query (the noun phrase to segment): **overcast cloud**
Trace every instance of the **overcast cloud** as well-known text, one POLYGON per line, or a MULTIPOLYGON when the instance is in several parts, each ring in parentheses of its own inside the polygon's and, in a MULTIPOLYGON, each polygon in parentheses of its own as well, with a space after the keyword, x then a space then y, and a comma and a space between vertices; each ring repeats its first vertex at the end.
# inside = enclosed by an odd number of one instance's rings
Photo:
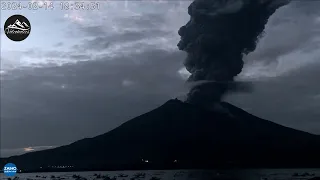
MULTIPOLYGON (((127 120, 159 106, 171 98, 183 96, 187 91, 184 82, 187 75, 182 63, 185 56, 184 52, 179 52, 176 46, 179 40, 178 29, 188 21, 187 7, 191 2, 158 2, 134 1, 109 2, 101 6, 102 11, 78 12, 66 11, 62 13, 58 10, 48 13, 40 11, 34 13, 22 12, 32 23, 32 34, 25 42, 13 43, 1 34, 1 156, 5 156, 63 145, 87 137, 92 137, 109 131, 127 120), (44 40, 46 28, 45 23, 36 18, 41 14, 57 25, 50 27, 59 32, 44 40)), ((281 9, 270 19, 264 36, 259 43, 257 50, 245 58, 246 65, 239 79, 254 82, 255 88, 251 94, 233 94, 226 100, 258 116, 288 126, 320 135, 320 86, 319 82, 320 54, 320 1, 301 2, 295 1, 288 6, 281 9)), ((2 12, 1 27, 11 14, 2 12)))

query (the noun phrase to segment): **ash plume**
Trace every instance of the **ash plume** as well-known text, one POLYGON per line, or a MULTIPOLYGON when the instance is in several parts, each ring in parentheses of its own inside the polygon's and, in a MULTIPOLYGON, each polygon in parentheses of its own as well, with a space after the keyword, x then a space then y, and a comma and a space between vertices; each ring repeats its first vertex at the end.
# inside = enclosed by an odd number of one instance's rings
POLYGON ((188 81, 193 82, 203 81, 205 83, 200 83, 192 88, 188 94, 187 102, 204 106, 209 106, 216 102, 220 102, 223 95, 230 91, 237 91, 243 88, 248 89, 249 87, 242 83, 235 82, 234 79, 242 70, 243 66, 243 56, 255 50, 257 42, 264 30, 270 16, 279 8, 288 4, 291 0, 194 0, 188 8, 188 12, 190 19, 187 24, 181 27, 177 33, 182 37, 177 47, 181 50, 185 51, 188 55, 184 63, 185 67, 191 74, 188 81))

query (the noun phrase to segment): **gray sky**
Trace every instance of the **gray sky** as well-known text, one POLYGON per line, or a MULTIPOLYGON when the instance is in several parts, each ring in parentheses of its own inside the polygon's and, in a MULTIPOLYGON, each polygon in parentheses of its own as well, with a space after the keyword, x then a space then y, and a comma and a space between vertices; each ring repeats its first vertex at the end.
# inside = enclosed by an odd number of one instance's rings
MULTIPOLYGON (((188 91, 184 83, 188 75, 183 67, 184 52, 179 52, 176 46, 180 38, 177 33, 178 29, 188 21, 187 8, 191 1, 158 2, 154 1, 100 1, 100 10, 69 11, 60 9, 59 1, 54 3, 55 10, 1 11, 1 157, 36 150, 44 149, 67 144, 85 137, 92 137, 107 132, 129 119, 155 108, 171 98, 182 96, 188 91), (14 14, 21 14, 27 17, 31 23, 32 28, 30 36, 22 42, 11 42, 3 33, 3 25, 7 18, 14 14)), ((277 11, 267 24, 266 33, 259 43, 256 51, 245 57, 245 68, 238 78, 242 80, 255 82, 254 92, 247 94, 236 94, 228 96, 227 101, 255 115, 277 123, 320 135, 320 85, 319 81, 320 55, 320 1, 301 2, 295 1, 289 5, 277 11)))

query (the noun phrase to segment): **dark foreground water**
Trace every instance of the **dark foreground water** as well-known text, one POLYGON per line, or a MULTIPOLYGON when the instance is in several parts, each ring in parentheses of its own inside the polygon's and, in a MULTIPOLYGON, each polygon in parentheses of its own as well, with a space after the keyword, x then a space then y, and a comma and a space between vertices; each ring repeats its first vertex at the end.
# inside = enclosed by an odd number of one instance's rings
MULTIPOLYGON (((13 180, 111 180, 109 179, 118 180, 306 180, 311 179, 315 177, 320 177, 320 169, 250 169, 246 170, 187 170, 166 170, 164 171, 160 170, 138 171, 127 171, 85 172, 63 172, 41 173, 19 173, 14 177, 10 177, 13 180)), ((8 180, 9 177, 6 177, 4 174, 1 174, 1 180, 8 180)))

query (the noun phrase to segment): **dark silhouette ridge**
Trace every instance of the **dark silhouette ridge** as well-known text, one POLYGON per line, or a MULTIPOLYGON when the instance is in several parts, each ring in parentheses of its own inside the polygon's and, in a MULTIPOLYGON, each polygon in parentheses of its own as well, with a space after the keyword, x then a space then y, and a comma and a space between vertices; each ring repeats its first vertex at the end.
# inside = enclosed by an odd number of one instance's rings
POLYGON ((50 171, 55 170, 47 166, 69 165, 75 167, 71 169, 58 169, 67 171, 84 170, 116 170, 139 169, 157 169, 200 168, 204 169, 217 168, 245 168, 249 167, 262 168, 287 168, 320 167, 320 140, 319 136, 285 127, 269 121, 258 118, 228 103, 222 102, 221 106, 228 109, 229 113, 206 110, 191 104, 185 103, 178 100, 170 100, 161 106, 149 112, 135 118, 125 123, 111 131, 93 138, 82 139, 71 144, 53 149, 27 153, 23 155, 1 159, 1 166, 8 162, 15 163, 19 169, 27 171, 50 171))

